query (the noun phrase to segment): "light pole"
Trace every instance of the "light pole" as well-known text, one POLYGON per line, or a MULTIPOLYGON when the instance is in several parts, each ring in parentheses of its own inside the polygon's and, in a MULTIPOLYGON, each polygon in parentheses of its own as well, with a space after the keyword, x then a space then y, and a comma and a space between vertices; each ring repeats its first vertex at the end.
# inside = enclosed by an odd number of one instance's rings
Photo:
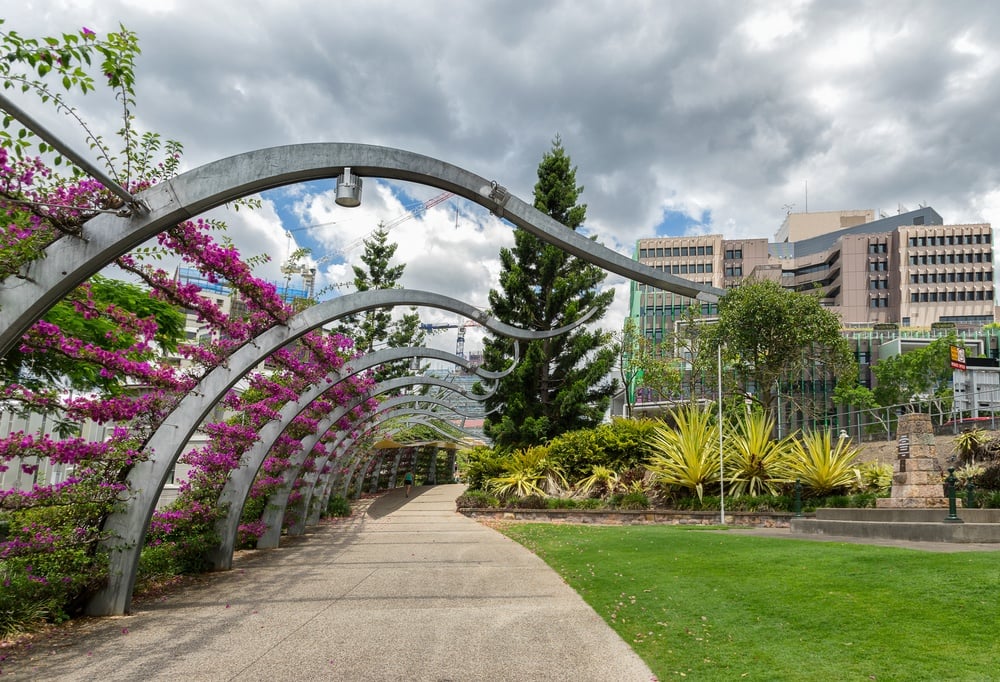
POLYGON ((722 366, 721 343, 717 346, 717 367, 718 389, 718 419, 719 441, 719 455, 720 471, 719 475, 720 485, 720 525, 725 525, 724 479, 723 429, 722 384, 722 366))

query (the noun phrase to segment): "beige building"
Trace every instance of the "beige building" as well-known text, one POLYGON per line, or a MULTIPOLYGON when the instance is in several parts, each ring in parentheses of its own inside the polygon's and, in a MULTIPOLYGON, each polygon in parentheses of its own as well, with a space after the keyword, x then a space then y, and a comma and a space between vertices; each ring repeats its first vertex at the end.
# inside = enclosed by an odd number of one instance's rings
MULTIPOLYGON (((992 232, 990 224, 944 225, 941 216, 927 206, 914 211, 874 219, 874 210, 842 211, 787 215, 773 242, 762 239, 725 240, 721 235, 644 239, 638 241, 635 256, 639 261, 678 276, 722 288, 735 286, 748 277, 777 280, 789 290, 818 292, 823 304, 839 314, 846 326, 894 323, 904 327, 928 327, 935 322, 952 322, 961 328, 974 328, 995 320, 992 232)), ((633 282, 630 302, 632 315, 648 337, 656 339, 695 301, 633 282)), ((714 306, 700 303, 702 314, 714 314, 714 306)))

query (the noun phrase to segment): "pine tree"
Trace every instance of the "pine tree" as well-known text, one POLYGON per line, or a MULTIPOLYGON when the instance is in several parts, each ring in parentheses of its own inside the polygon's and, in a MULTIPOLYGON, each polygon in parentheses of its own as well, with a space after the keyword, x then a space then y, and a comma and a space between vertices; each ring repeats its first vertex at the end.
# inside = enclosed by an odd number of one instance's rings
MULTIPOLYGON (((354 338, 356 351, 367 354, 372 352, 378 347, 396 347, 419 346, 424 345, 425 333, 419 328, 420 320, 414 308, 397 320, 393 320, 392 308, 376 308, 359 314, 346 317, 338 331, 354 338)), ((353 266, 355 288, 360 291, 400 288, 399 281, 405 269, 405 264, 389 265, 399 245, 388 241, 388 231, 381 223, 370 237, 364 240, 364 252, 360 258, 366 267, 353 266)), ((374 373, 377 381, 410 374, 409 363, 404 360, 380 366, 374 373)))
MULTIPOLYGON (((515 448, 541 443, 565 431, 592 426, 600 422, 616 386, 610 375, 617 357, 609 333, 586 327, 556 338, 521 344, 521 358, 515 370, 500 381, 497 392, 486 401, 488 410, 500 405, 501 411, 488 415, 483 429, 501 448, 515 448)), ((493 314, 503 322, 529 329, 547 330, 571 324, 590 310, 596 309, 592 322, 602 318, 614 297, 614 290, 597 291, 607 274, 600 268, 575 257, 521 229, 515 229, 515 247, 501 249, 500 291, 490 290, 489 299, 493 314)), ((538 167, 538 180, 534 189, 534 206, 573 231, 585 221, 586 205, 576 203, 584 188, 576 186, 576 171, 558 136, 538 167)), ((508 366, 514 356, 514 341, 503 337, 486 341, 483 356, 487 367, 494 370, 508 366)))

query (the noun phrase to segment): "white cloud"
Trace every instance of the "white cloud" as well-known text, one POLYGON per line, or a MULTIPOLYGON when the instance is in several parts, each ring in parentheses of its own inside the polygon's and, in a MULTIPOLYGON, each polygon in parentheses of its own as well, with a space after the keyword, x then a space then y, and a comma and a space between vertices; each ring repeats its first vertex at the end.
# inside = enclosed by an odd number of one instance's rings
MULTIPOLYGON (((538 162, 557 133, 573 159, 588 208, 587 231, 612 248, 630 254, 636 238, 651 236, 666 207, 698 219, 707 210, 714 221, 703 229, 731 236, 772 236, 789 202, 803 210, 808 182, 809 209, 881 208, 930 203, 950 222, 994 219, 1000 207, 995 198, 1000 140, 993 132, 1000 96, 997 53, 990 39, 1000 28, 1000 8, 988 3, 756 2, 732 3, 568 1, 521 4, 440 2, 289 3, 104 0, 26 1, 6 8, 4 28, 32 36, 72 31, 84 25, 104 33, 121 23, 138 33, 143 51, 138 61, 138 123, 185 143, 187 167, 264 146, 319 141, 378 143, 426 154, 501 182, 520 198, 530 200, 538 162)), ((391 231, 407 264, 406 285, 449 293, 481 305, 497 280, 497 252, 510 241, 511 228, 477 209, 449 202, 391 231)), ((311 187, 285 188, 298 202, 300 224, 330 223, 309 231, 328 250, 342 249, 407 209, 387 186, 369 178, 362 207, 348 212, 311 187)), ((274 206, 260 213, 232 216, 230 234, 246 253, 271 253, 274 272, 288 249, 274 206)), ((101 94, 77 99, 82 114, 107 138, 121 124, 116 103, 101 94)), ((330 261, 320 263, 320 286, 351 280, 350 267, 330 261)), ((81 133, 60 116, 57 129, 80 150, 86 150, 81 133)), ((620 285, 608 326, 617 328, 628 290, 620 285)), ((424 201, 438 193, 432 188, 405 188, 424 201)))

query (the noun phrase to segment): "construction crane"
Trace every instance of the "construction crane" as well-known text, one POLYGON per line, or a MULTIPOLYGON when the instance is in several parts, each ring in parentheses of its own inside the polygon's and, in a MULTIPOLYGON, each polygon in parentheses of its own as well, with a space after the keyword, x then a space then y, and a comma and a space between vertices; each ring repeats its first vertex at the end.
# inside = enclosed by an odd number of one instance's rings
POLYGON ((464 348, 466 328, 471 327, 477 327, 481 325, 474 321, 470 320, 462 323, 420 323, 419 328, 424 331, 432 334, 437 331, 447 329, 458 328, 458 333, 456 343, 456 350, 455 354, 461 357, 465 358, 464 348))

